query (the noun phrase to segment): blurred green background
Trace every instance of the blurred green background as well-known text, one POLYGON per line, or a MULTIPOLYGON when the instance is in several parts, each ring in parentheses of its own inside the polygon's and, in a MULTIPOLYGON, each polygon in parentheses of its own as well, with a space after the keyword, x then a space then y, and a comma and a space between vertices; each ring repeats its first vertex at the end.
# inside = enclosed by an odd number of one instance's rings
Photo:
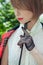
POLYGON ((2 34, 11 29, 14 27, 19 25, 19 23, 15 16, 14 10, 10 2, 7 2, 6 4, 6 0, 0 0, 0 38, 2 34))

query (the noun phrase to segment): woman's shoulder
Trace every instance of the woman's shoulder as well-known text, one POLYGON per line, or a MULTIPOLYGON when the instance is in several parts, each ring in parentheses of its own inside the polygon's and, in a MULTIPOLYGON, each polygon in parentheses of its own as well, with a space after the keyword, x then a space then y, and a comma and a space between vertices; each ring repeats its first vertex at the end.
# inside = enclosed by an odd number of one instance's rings
POLYGON ((14 38, 20 35, 23 34, 22 28, 20 28, 24 25, 22 24, 20 24, 19 28, 16 29, 10 37, 8 41, 9 42, 14 39, 16 39, 14 38))

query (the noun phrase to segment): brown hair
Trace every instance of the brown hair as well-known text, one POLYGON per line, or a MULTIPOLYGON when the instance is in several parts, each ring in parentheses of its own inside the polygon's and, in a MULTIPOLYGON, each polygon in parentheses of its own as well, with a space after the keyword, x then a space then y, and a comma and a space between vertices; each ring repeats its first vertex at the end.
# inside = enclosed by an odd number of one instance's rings
POLYGON ((20 9, 27 9, 33 12, 35 17, 39 17, 40 14, 43 13, 43 1, 42 3, 43 0, 11 0, 11 2, 13 6, 14 7, 20 9))

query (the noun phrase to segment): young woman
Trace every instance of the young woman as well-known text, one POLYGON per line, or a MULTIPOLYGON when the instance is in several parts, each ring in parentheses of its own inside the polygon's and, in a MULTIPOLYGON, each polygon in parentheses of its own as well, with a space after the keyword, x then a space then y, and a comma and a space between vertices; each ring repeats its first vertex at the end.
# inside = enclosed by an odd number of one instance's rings
POLYGON ((19 61, 21 48, 20 48, 22 45, 23 43, 23 50, 21 62, 21 65, 43 65, 43 0, 11 0, 12 5, 13 5, 16 17, 20 23, 20 27, 15 31, 9 39, 5 50, 3 56, 2 60, 1 65, 8 65, 6 64, 11 65, 18 65, 18 63, 19 61), (25 23, 27 23, 28 22, 27 26, 27 30, 30 32, 25 31, 24 27, 23 29, 22 27, 23 27, 25 23), (25 34, 23 37, 24 32, 25 34))

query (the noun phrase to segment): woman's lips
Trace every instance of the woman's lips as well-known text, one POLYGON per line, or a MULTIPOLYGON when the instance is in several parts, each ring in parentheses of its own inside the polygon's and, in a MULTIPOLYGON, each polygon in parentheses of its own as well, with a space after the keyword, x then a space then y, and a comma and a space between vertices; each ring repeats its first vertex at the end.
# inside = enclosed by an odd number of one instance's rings
POLYGON ((23 20, 23 18, 18 18, 18 20, 23 20))

